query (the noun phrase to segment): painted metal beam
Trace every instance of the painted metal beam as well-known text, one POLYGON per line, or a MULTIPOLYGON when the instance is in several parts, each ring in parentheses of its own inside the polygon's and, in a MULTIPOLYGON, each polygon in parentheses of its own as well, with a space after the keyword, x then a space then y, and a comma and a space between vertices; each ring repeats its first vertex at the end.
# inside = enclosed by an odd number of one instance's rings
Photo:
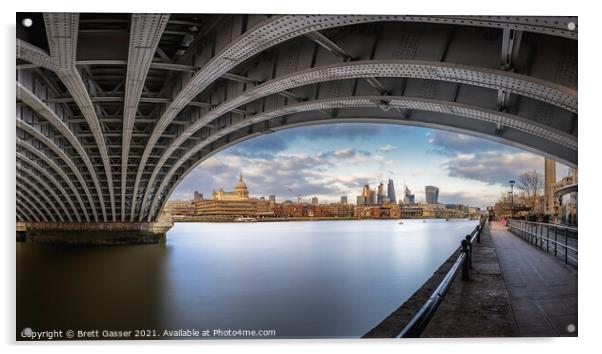
MULTIPOLYGON (((17 208, 21 207, 21 208, 25 209, 26 213, 28 216, 28 221, 34 221, 38 222, 41 220, 37 217, 39 216, 31 210, 31 202, 28 201, 26 196, 22 196, 22 200, 21 198, 16 198, 16 202, 17 208)), ((15 194, 20 197, 20 195, 19 191, 15 194)))
POLYGON ((56 204, 51 201, 46 193, 42 192, 42 190, 26 177, 22 175, 17 174, 17 185, 26 190, 30 192, 35 195, 39 203, 45 211, 51 221, 56 221, 52 214, 48 208, 49 205, 55 213, 55 215, 59 218, 61 222, 65 221, 62 214, 58 210, 56 207, 56 204), (41 196, 45 203, 42 202, 37 196, 41 196), (36 192, 37 194, 32 193, 32 190, 36 192))
MULTIPOLYGON (((188 65, 171 63, 155 62, 150 64, 150 69, 169 71, 192 72, 198 69, 197 67, 188 65)), ((93 65, 100 66, 127 66, 128 62, 127 60, 101 59, 91 60, 77 60, 75 66, 89 66, 93 65)), ((29 62, 29 64, 18 64, 16 67, 17 70, 22 70, 33 69, 41 67, 45 67, 47 68, 52 67, 53 63, 49 63, 45 66, 38 64, 33 64, 31 60, 24 58, 32 55, 28 53, 23 53, 21 58, 29 62)), ((26 45, 31 46, 30 44, 26 43, 26 45)), ((19 44, 17 44, 17 48, 19 48, 19 44)), ((32 46, 33 48, 40 49, 32 46)))
POLYGON ((98 201, 102 203, 102 191, 96 171, 93 166, 89 156, 76 135, 71 130, 58 115, 32 92, 26 87, 17 81, 16 84, 16 97, 27 105, 42 117, 46 119, 74 148, 86 166, 87 170, 90 175, 98 197, 98 201))
MULTIPOLYGON (((49 186, 45 181, 36 174, 30 170, 25 166, 17 163, 16 168, 22 173, 24 173, 23 177, 28 177, 36 182, 46 190, 54 199, 54 203, 47 199, 48 203, 52 206, 55 211, 57 215, 61 216, 61 221, 65 221, 64 220, 61 215, 65 215, 70 222, 74 221, 71 216, 71 215, 62 201, 56 193, 54 189, 49 186), (56 208, 57 203, 62 209, 64 214, 59 213, 59 212, 56 208)), ((45 198, 49 198, 46 193, 40 192, 39 194, 45 198)))
POLYGON ((39 208, 42 204, 38 197, 34 194, 28 189, 22 187, 18 180, 16 184, 17 188, 16 193, 17 199, 23 200, 30 205, 35 212, 40 216, 43 221, 49 221, 49 217, 51 217, 51 215, 47 210, 48 214, 44 214, 39 208), (32 202, 32 200, 36 201, 38 204, 32 202))
POLYGON ((66 163, 75 175, 78 181, 84 190, 88 200, 89 204, 92 209, 94 217, 94 221, 98 222, 98 216, 96 212, 96 208, 94 206, 93 199, 85 180, 82 175, 79 169, 70 157, 58 146, 49 138, 27 123, 17 118, 16 122, 16 126, 29 134, 52 150, 56 154, 66 163))
POLYGON ((124 112, 123 119, 121 167, 121 221, 125 221, 125 213, 127 174, 127 163, 129 156, 131 139, 138 108, 144 85, 151 64, 163 32, 169 19, 169 14, 132 14, 131 20, 127 71, 125 85, 124 112))
MULTIPOLYGON (((47 52, 42 49, 24 41, 16 38, 16 58, 24 60, 32 64, 32 68, 42 67, 49 70, 53 71, 58 70, 58 66, 55 59, 50 56, 47 52)), ((17 66, 17 70, 21 70, 21 66, 17 66)))
POLYGON ((17 201, 16 206, 15 204, 17 217, 20 221, 29 221, 29 222, 33 221, 33 219, 29 211, 25 212, 22 208, 23 203, 21 203, 17 201))
MULTIPOLYGON (((61 177, 70 188, 72 193, 76 198, 79 204, 80 208, 84 215, 86 222, 90 222, 90 218, 80 194, 70 178, 66 174, 55 162, 46 155, 32 145, 28 142, 17 137, 16 140, 16 144, 24 148, 46 163, 48 165, 61 177)), ((69 199, 72 208, 76 211, 76 209, 72 201, 69 199)), ((76 213, 76 216, 79 222, 80 220, 79 213, 76 213)))
MULTIPOLYGON (((111 164, 101 126, 94 107, 80 73, 75 65, 79 20, 79 13, 43 13, 51 57, 55 58, 58 68, 55 72, 75 100, 86 120, 93 135, 103 162, 110 196, 112 222, 116 221, 114 193, 111 164)), ((104 197, 100 193, 99 198, 104 221, 107 221, 104 197)))

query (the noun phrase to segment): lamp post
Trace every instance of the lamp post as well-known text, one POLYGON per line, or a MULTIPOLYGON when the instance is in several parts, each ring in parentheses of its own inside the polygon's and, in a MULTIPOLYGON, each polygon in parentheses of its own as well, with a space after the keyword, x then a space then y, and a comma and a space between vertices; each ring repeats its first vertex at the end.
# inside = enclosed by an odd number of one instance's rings
POLYGON ((513 212, 514 208, 513 199, 513 188, 515 184, 515 182, 514 180, 510 180, 509 182, 511 189, 511 219, 513 219, 513 212))

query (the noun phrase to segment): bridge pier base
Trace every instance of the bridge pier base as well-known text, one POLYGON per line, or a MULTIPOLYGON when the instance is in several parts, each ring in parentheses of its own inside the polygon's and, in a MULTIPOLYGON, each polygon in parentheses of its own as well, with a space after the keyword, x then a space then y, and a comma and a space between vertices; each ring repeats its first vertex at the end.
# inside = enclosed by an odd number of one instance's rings
POLYGON ((50 222, 36 222, 20 223, 18 230, 18 234, 28 242, 71 244, 106 245, 121 244, 145 244, 162 243, 166 242, 166 233, 174 225, 170 220, 160 220, 157 222, 100 222, 96 223, 50 222))

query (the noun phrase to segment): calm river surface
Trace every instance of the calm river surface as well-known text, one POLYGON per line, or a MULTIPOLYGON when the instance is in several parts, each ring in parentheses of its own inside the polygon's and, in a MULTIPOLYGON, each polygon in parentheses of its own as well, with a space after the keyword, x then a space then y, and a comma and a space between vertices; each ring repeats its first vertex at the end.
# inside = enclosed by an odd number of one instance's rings
POLYGON ((180 329, 240 329, 275 330, 279 337, 359 337, 385 318, 423 284, 460 243, 461 239, 476 226, 477 221, 405 220, 402 226, 398 220, 364 220, 358 221, 277 222, 273 223, 178 223, 169 231, 165 245, 92 246, 62 246, 25 243, 17 243, 17 331, 30 326, 34 331, 60 329, 112 329, 116 330, 137 329, 175 330, 180 329))

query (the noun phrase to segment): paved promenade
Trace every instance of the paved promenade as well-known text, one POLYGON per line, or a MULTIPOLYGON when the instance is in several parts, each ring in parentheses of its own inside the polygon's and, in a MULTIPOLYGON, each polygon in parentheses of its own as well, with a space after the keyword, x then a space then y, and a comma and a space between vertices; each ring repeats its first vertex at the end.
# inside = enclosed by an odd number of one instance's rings
POLYGON ((421 337, 508 337, 517 336, 518 332, 510 302, 510 296, 507 290, 495 247, 489 228, 485 227, 482 234, 480 243, 473 242, 473 268, 470 272, 470 281, 462 281, 460 272, 455 279, 435 314, 423 333, 421 337))
MULTIPOLYGON (((577 336, 577 270, 565 264, 560 260, 507 231, 505 226, 495 222, 483 229, 480 243, 473 243, 473 268, 470 273, 470 281, 461 281, 461 274, 457 275, 444 299, 423 333, 421 337, 540 337, 577 336)), ((388 317, 363 337, 370 338, 395 337, 408 322, 436 287, 454 262, 458 254, 456 251, 414 295, 388 317)))
POLYGON ((577 336, 577 270, 564 264, 561 260, 557 259, 507 231, 505 226, 494 222, 491 226, 491 231, 493 242, 497 251, 499 262, 510 298, 510 302, 513 312, 519 336, 577 336))

